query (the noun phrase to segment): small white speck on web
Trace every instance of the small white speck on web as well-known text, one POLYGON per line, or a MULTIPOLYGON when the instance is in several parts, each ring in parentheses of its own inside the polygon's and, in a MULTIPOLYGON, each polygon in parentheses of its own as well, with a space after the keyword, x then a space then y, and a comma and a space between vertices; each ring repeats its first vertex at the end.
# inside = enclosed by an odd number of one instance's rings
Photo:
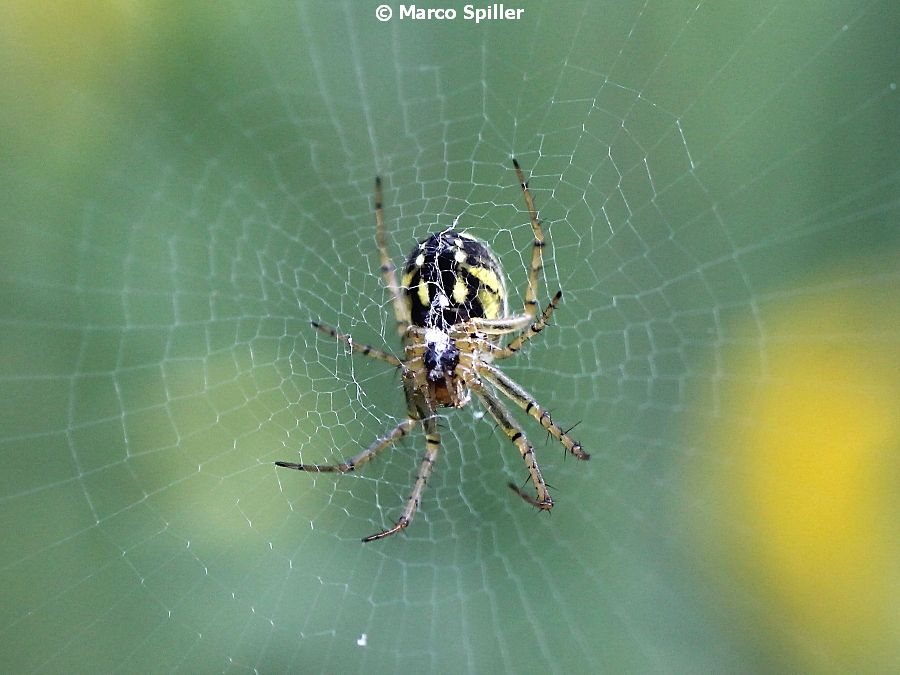
POLYGON ((361 647, 365 647, 367 644, 367 634, 363 632, 357 640, 357 645, 361 647))

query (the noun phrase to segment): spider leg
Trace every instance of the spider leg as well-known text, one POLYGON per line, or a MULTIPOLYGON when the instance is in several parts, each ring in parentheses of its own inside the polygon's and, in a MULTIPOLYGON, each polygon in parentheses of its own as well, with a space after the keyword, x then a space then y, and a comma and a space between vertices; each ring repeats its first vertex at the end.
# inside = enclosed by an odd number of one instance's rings
POLYGON ((410 432, 419 421, 409 418, 402 421, 386 435, 378 439, 370 446, 347 461, 336 465, 320 465, 293 463, 280 461, 275 462, 276 466, 308 472, 332 472, 345 473, 353 471, 372 459, 380 452, 391 445, 410 432))
POLYGON ((500 335, 514 332, 525 329, 533 320, 533 316, 523 315, 493 319, 473 318, 463 325, 463 332, 468 332, 468 328, 473 328, 478 331, 491 335, 500 335))
POLYGON ((493 385, 508 398, 536 420, 571 453, 579 459, 587 461, 591 455, 583 450, 581 444, 576 441, 552 420, 550 413, 537 402, 532 395, 497 368, 487 363, 479 363, 476 367, 477 373, 493 385))
POLYGON ((551 316, 557 307, 562 295, 561 289, 554 296, 537 321, 531 324, 526 331, 513 340, 504 348, 498 349, 492 353, 495 360, 509 357, 518 352, 527 341, 536 336, 545 328, 551 316))
POLYGON ((517 423, 511 416, 502 403, 493 393, 481 384, 472 383, 471 388, 474 392, 484 407, 511 441, 516 445, 524 461, 529 472, 530 478, 537 492, 536 498, 526 494, 512 482, 508 483, 509 487, 528 503, 540 509, 545 510, 551 509, 554 504, 534 455, 534 449, 517 423))
POLYGON ((518 180, 521 186, 528 211, 534 235, 531 261, 525 298, 525 314, 533 319, 537 311, 537 300, 539 277, 543 264, 543 249, 546 243, 540 221, 538 217, 530 190, 521 168, 517 160, 513 158, 513 163, 518 180))
POLYGON ((359 352, 368 357, 386 362, 396 367, 402 367, 403 363, 399 359, 394 356, 371 347, 365 344, 354 342, 350 336, 339 332, 328 326, 311 320, 311 325, 318 330, 336 339, 345 343, 354 350, 359 352))
POLYGON ((440 435, 437 420, 434 416, 429 416, 423 422, 425 428, 426 450, 420 465, 418 474, 412 491, 408 498, 402 514, 393 527, 363 538, 364 543, 381 539, 395 534, 406 528, 411 522, 420 503, 421 495, 432 470, 440 445, 440 435))
POLYGON ((403 337, 410 322, 409 310, 403 300, 396 274, 396 268, 390 257, 386 239, 383 208, 382 184, 379 176, 375 178, 375 206, 376 228, 376 241, 379 252, 382 276, 391 296, 396 321, 398 334, 403 337))

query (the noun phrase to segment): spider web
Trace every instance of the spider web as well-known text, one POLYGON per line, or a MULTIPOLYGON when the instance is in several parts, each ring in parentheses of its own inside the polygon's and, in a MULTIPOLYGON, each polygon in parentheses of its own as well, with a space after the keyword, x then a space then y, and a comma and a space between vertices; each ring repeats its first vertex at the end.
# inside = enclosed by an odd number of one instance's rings
POLYGON ((896 660, 897 558, 896 477, 898 325, 897 3, 577 2, 525 4, 521 21, 416 21, 375 21, 375 3, 341 2, 199 8, 66 10, 47 18, 24 3, 6 7, 2 47, 8 53, 3 119, 12 151, 3 168, 9 206, 4 208, 0 446, 0 554, 2 671, 123 670, 366 672, 877 670, 896 660), (397 373, 310 329, 313 318, 395 354, 399 347, 374 241, 373 177, 383 176, 390 254, 399 264, 416 241, 451 223, 490 243, 505 267, 514 309, 522 303, 532 236, 527 213, 510 161, 515 155, 527 174, 548 237, 539 301, 565 291, 551 327, 503 366, 593 453, 590 463, 576 462, 521 414, 557 503, 552 515, 534 512, 505 487, 527 476, 518 452, 473 404, 442 419, 443 447, 413 524, 401 535, 363 546, 359 539, 395 522, 414 479, 425 441, 415 433, 353 475, 313 475, 274 469, 273 461, 340 462, 394 426, 405 414, 397 373), (811 435, 824 420, 828 437, 848 439, 835 453, 811 435), (825 528, 841 555, 813 535, 825 528))

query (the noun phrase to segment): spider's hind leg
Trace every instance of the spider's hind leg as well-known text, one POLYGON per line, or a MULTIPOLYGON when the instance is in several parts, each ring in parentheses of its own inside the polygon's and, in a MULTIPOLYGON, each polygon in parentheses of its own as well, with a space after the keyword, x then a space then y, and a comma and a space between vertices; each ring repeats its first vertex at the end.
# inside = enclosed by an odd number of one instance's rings
POLYGON ((376 228, 376 241, 379 252, 381 270, 384 281, 391 296, 398 334, 403 337, 410 323, 409 312, 402 296, 396 273, 396 268, 390 257, 387 244, 384 219, 382 185, 380 177, 375 178, 375 206, 376 228))
POLYGON ((532 254, 525 297, 525 314, 532 318, 536 315, 538 303, 537 298, 540 273, 543 267, 543 249, 546 243, 543 230, 534 203, 529 187, 522 170, 517 160, 513 158, 513 163, 516 174, 521 187, 528 211, 534 237, 532 249, 532 254))

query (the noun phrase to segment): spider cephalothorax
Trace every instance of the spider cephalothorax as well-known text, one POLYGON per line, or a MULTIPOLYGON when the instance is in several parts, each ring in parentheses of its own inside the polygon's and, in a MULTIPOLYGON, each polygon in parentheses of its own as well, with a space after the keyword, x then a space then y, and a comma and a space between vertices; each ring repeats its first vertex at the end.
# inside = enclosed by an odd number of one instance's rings
POLYGON ((460 350, 456 346, 455 341, 442 331, 436 330, 430 333, 426 332, 425 339, 425 352, 423 360, 427 372, 426 376, 429 382, 437 382, 446 378, 454 377, 456 369, 459 364, 460 350))
POLYGON ((585 461, 590 455, 551 419, 550 414, 526 391, 492 363, 515 354, 529 340, 541 332, 560 301, 561 291, 557 292, 541 315, 537 316, 537 290, 545 240, 530 191, 517 161, 512 160, 528 209, 534 237, 523 314, 509 315, 504 274, 497 259, 486 244, 452 227, 428 237, 412 250, 399 283, 387 249, 382 206, 381 180, 376 177, 375 190, 376 235, 383 278, 391 295, 398 331, 404 347, 404 359, 352 341, 348 336, 313 321, 313 326, 368 356, 388 363, 402 370, 408 416, 389 433, 346 462, 336 465, 315 465, 276 461, 278 466, 305 471, 352 472, 421 423, 425 429, 426 451, 406 506, 394 526, 363 539, 370 541, 392 535, 407 527, 414 516, 441 443, 435 410, 441 407, 464 407, 470 400, 472 392, 520 452, 537 495, 532 498, 511 482, 508 486, 529 503, 541 509, 552 509, 553 502, 534 456, 533 446, 496 394, 497 390, 535 419, 573 455, 585 461), (518 332, 518 337, 501 347, 502 336, 518 332))

